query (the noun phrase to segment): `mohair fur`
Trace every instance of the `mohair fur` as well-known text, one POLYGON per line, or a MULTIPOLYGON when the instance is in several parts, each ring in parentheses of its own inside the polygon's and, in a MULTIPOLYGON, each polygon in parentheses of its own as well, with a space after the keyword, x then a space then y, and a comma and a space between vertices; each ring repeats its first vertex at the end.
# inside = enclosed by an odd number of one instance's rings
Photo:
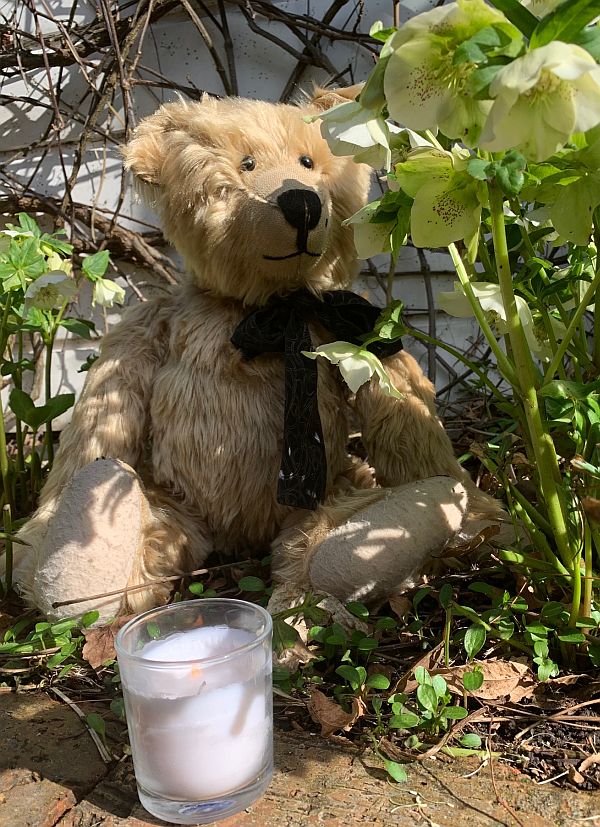
MULTIPOLYGON (((91 368, 40 499, 40 508, 20 534, 30 549, 22 548, 16 577, 30 596, 37 569, 52 551, 44 541, 66 486, 78 470, 100 457, 116 458, 137 471, 149 508, 139 553, 128 580, 129 587, 198 567, 214 548, 232 554, 273 548, 275 579, 305 580, 311 555, 327 532, 385 494, 377 485, 396 486, 428 476, 447 475, 459 480, 490 516, 498 517, 497 504, 479 494, 456 463, 451 445, 435 413, 433 387, 406 351, 384 361, 403 400, 383 396, 374 380, 352 399, 336 368, 319 359, 318 399, 328 460, 327 502, 313 513, 282 506, 276 501, 276 484, 281 454, 284 399, 284 355, 265 354, 249 360, 229 342, 233 331, 248 312, 273 296, 304 287, 314 292, 350 287, 356 270, 352 231, 341 224, 367 201, 369 170, 347 158, 333 157, 316 124, 302 118, 344 99, 331 92, 319 91, 313 102, 301 107, 234 99, 168 104, 142 122, 124 152, 125 162, 160 217, 165 234, 184 258, 189 277, 170 294, 133 307, 103 341, 100 358, 91 368), (277 206, 277 196, 289 188, 316 191, 322 203, 322 217, 308 235, 308 254, 295 255, 297 233, 277 206), (351 459, 346 450, 350 405, 360 419, 371 466, 351 459), (255 158, 255 170, 243 168, 245 155, 255 158), (305 155, 314 161, 310 170, 298 160, 305 155)), ((170 587, 164 583, 126 594, 118 610, 125 612, 143 610, 167 599, 170 587)), ((315 345, 332 340, 326 332, 313 326, 310 331, 315 345)), ((61 508, 73 506, 64 498, 61 508)), ((92 591, 103 591, 100 581, 92 591)))

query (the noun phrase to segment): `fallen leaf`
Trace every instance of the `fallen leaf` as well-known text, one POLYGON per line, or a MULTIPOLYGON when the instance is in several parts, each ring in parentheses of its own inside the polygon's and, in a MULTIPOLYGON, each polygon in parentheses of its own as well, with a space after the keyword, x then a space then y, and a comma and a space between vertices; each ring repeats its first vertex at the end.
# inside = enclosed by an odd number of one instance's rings
POLYGON ((422 666, 431 673, 439 663, 444 643, 440 643, 433 649, 427 652, 412 664, 410 668, 400 677, 393 689, 393 693, 402 693, 409 694, 414 691, 418 685, 413 676, 416 668, 422 666))
POLYGON ((592 764, 600 763, 600 753, 594 753, 583 760, 578 769, 580 773, 584 773, 592 764))
POLYGON ((445 558, 452 557, 457 558, 468 555, 495 536, 500 533, 500 525, 493 524, 484 527, 474 536, 463 543, 448 545, 440 555, 436 555, 437 558, 445 558))
POLYGON ((567 771, 568 778, 573 784, 580 785, 584 783, 586 779, 574 766, 570 765, 567 771))
POLYGON ((83 657, 88 661, 92 668, 97 669, 103 665, 106 661, 110 661, 116 659, 116 654, 114 646, 114 641, 117 634, 121 627, 125 625, 134 615, 128 615, 116 618, 111 624, 83 630, 83 634, 86 640, 82 652, 83 657))
POLYGON ((600 500, 592 497, 584 497, 581 501, 584 510, 587 516, 595 523, 600 523, 600 500))
POLYGON ((306 707, 313 721, 321 726, 321 735, 328 736, 339 730, 349 731, 354 724, 365 712, 365 705, 359 698, 352 698, 352 712, 345 712, 340 705, 317 690, 313 690, 306 707))
POLYGON ((393 595, 387 598, 391 609, 397 616, 402 621, 412 609, 412 601, 404 595, 393 595))
POLYGON ((439 674, 445 679, 449 689, 452 693, 462 696, 464 692, 463 677, 466 671, 470 671, 477 666, 483 674, 483 682, 479 689, 469 692, 474 697, 488 702, 507 700, 512 703, 516 703, 532 695, 537 685, 537 681, 532 676, 527 665, 518 661, 509 661, 498 659, 490 659, 474 662, 470 664, 430 670, 432 676, 439 674))

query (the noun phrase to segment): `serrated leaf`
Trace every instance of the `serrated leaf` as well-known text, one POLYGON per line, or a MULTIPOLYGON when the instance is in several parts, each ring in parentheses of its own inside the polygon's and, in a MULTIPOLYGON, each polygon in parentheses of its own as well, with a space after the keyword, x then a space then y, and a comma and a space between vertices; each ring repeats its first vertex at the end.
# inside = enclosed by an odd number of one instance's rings
POLYGON ((538 18, 525 8, 519 0, 490 0, 491 4, 505 15, 510 22, 520 30, 527 38, 531 37, 539 22, 538 18))
POLYGON ((103 277, 108 267, 109 259, 109 253, 107 250, 103 250, 86 257, 82 260, 82 269, 86 276, 92 280, 103 277))
POLYGON ((530 47, 532 49, 545 45, 553 41, 560 41, 567 43, 573 42, 574 38, 578 36, 585 27, 589 23, 600 14, 600 5, 597 0, 567 0, 556 7, 539 22, 531 36, 530 47))

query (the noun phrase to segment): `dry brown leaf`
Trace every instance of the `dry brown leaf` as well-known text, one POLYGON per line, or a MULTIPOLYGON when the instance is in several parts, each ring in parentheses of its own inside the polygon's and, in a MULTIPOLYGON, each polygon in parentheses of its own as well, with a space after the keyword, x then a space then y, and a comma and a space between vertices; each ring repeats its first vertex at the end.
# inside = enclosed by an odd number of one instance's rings
POLYGON ((600 523, 600 500, 592 497, 584 497, 581 501, 584 510, 589 519, 596 523, 600 523))
POLYGON ((468 555, 495 536, 500 533, 500 525, 493 524, 484 527, 474 536, 466 542, 455 545, 450 545, 445 548, 441 555, 436 555, 437 559, 442 559, 450 557, 458 558, 468 555))
POLYGON ((580 773, 584 773, 591 765, 595 764, 600 763, 600 753, 594 753, 583 760, 578 769, 580 773))
POLYGON ((134 615, 127 615, 115 619, 111 624, 83 630, 83 634, 86 640, 82 652, 83 657, 89 662, 93 669, 97 669, 103 665, 106 661, 114 660, 116 656, 114 645, 114 641, 117 634, 121 627, 131 619, 134 615))
POLYGON ((393 595, 387 598, 391 609, 397 616, 400 620, 403 620, 412 608, 412 601, 404 595, 393 595))
POLYGON ((586 779, 575 767, 571 765, 568 768, 567 772, 569 780, 576 785, 580 785, 584 783, 586 779))
POLYGON ((484 679, 480 688, 469 693, 472 696, 488 702, 507 700, 512 703, 516 703, 532 695, 537 685, 526 664, 516 661, 509 661, 498 659, 490 659, 471 663, 473 664, 429 670, 431 675, 439 674, 446 680, 449 690, 455 694, 462 696, 464 692, 463 679, 464 673, 477 667, 481 670, 484 679))
POLYGON ((422 666, 432 674, 439 662, 442 651, 443 643, 440 643, 413 663, 409 669, 401 676, 393 689, 393 693, 402 693, 409 694, 415 690, 418 684, 414 678, 414 672, 417 667, 422 666))
POLYGON ((313 721, 321 726, 321 735, 328 736, 339 730, 349 731, 354 724, 365 712, 365 705, 360 699, 354 698, 352 702, 352 712, 346 713, 340 705, 317 690, 313 690, 306 707, 313 721))

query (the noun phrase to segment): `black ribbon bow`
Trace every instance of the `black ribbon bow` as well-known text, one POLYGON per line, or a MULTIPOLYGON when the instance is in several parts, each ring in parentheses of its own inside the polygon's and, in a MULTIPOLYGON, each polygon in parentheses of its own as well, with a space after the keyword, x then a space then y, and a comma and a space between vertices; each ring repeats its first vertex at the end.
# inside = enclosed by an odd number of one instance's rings
MULTIPOLYGON (((382 310, 356 294, 348 291, 325 292, 318 298, 304 288, 286 296, 272 298, 267 305, 251 313, 239 324, 230 341, 250 359, 263 353, 285 353, 285 397, 282 457, 278 480, 277 499, 280 504, 313 510, 324 500, 327 475, 326 455, 317 399, 317 385, 318 371, 316 361, 302 355, 302 351, 313 351, 308 325, 309 321, 317 321, 337 339, 360 345, 363 336, 371 331, 382 310)), ((400 340, 392 343, 377 342, 369 345, 368 349, 379 357, 389 356, 403 348, 400 340)))

